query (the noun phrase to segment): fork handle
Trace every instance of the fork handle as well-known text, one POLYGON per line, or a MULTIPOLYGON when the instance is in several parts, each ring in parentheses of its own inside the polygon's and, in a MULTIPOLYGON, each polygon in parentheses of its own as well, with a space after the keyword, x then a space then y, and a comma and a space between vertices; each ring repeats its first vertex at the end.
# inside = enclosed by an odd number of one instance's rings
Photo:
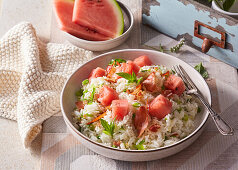
POLYGON ((221 116, 217 114, 211 107, 204 99, 199 93, 194 94, 198 97, 205 106, 209 112, 212 118, 215 123, 215 124, 219 131, 222 135, 233 135, 234 133, 234 132, 233 128, 229 125, 228 124, 227 122, 220 117, 221 116))

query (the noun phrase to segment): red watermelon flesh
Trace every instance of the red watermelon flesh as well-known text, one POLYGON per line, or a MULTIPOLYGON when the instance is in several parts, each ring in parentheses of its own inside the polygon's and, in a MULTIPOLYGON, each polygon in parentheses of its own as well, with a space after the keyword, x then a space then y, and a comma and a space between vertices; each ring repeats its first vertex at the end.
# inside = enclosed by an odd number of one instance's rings
POLYGON ((72 17, 74 4, 74 0, 54 0, 54 8, 56 16, 57 21, 60 27, 60 29, 73 35, 79 38, 95 41, 102 41, 106 40, 111 39, 110 37, 100 34, 99 33, 82 26, 79 25, 72 22, 72 17))
POLYGON ((75 0, 75 2, 72 21, 80 25, 87 27, 100 33, 110 37, 113 38, 117 37, 123 33, 124 25, 123 15, 120 7, 116 1, 117 0, 75 0))

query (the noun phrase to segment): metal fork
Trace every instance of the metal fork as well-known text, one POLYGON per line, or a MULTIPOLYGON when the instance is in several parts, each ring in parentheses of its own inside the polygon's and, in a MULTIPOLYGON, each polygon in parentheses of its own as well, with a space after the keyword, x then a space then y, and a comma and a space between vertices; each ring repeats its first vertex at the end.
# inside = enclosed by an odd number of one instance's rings
POLYGON ((183 68, 179 65, 177 65, 173 66, 173 68, 178 75, 179 76, 182 78, 185 84, 186 89, 186 93, 188 94, 192 94, 196 96, 204 105, 208 111, 209 111, 210 115, 215 123, 215 124, 219 131, 222 135, 233 135, 234 130, 233 129, 227 122, 220 117, 221 116, 217 114, 206 101, 201 94, 196 86, 183 68))

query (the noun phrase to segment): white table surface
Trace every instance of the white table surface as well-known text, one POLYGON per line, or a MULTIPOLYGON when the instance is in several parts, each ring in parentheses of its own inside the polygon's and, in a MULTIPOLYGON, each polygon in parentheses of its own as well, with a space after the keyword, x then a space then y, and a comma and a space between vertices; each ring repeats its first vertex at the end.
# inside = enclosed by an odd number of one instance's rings
MULTIPOLYGON (((111 160, 107 160, 110 165, 115 165, 115 169, 208 169, 238 169, 238 145, 237 141, 238 137, 237 133, 231 137, 224 137, 217 133, 216 129, 211 121, 209 121, 207 129, 194 144, 178 154, 162 160, 148 162, 132 163, 111 160)), ((21 143, 17 128, 17 123, 13 121, 0 118, 0 169, 50 169, 54 167, 54 169, 64 169, 63 166, 59 166, 46 157, 47 151, 51 150, 62 140, 67 137, 72 138, 72 144, 78 143, 67 131, 64 123, 62 119, 61 112, 51 118, 44 122, 43 127, 43 133, 39 135, 33 143, 31 148, 26 150, 21 143)), ((238 109, 238 81, 237 70, 232 67, 202 53, 189 47, 185 46, 180 53, 173 55, 193 65, 202 61, 207 68, 210 77, 207 81, 212 93, 212 100, 213 108, 218 112, 223 112, 223 116, 232 124, 235 129, 238 129, 237 123, 238 121, 237 113, 238 109)), ((9 29, 13 26, 22 21, 28 21, 32 23, 36 29, 38 36, 45 42, 68 43, 63 39, 55 21, 52 9, 52 0, 0 0, 0 38, 9 29)), ((177 43, 176 41, 146 26, 141 25, 141 0, 130 0, 132 1, 121 0, 125 3, 132 9, 135 17, 135 26, 132 34, 128 40, 122 45, 114 49, 135 48, 145 48, 144 44, 155 46, 160 44, 170 47, 177 43)), ((64 151, 56 147, 54 151, 64 151)), ((90 155, 95 154, 89 151, 85 151, 90 155)))

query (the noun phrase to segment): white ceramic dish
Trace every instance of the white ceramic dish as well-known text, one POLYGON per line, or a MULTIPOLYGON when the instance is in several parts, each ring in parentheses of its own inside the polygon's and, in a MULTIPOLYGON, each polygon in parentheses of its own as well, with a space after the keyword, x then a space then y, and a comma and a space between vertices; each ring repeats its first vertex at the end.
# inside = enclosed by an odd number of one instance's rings
POLYGON ((81 82, 88 77, 92 69, 99 67, 106 68, 107 64, 111 59, 115 58, 119 58, 128 59, 132 60, 141 55, 147 55, 155 65, 156 64, 166 65, 164 66, 170 67, 176 64, 179 64, 185 69, 210 105, 211 103, 211 96, 209 88, 204 80, 198 72, 192 67, 186 63, 179 59, 170 55, 156 51, 139 49, 130 49, 124 50, 115 51, 103 54, 97 57, 81 66, 70 76, 65 85, 61 94, 61 108, 65 122, 67 126, 73 135, 83 144, 90 149, 97 153, 105 156, 110 158, 127 161, 146 161, 158 159, 166 157, 174 154, 182 150, 194 142, 199 136, 202 132, 204 128, 205 122, 207 121, 209 113, 203 108, 201 112, 196 116, 195 121, 195 129, 190 135, 176 143, 172 145, 155 149, 142 151, 138 150, 123 150, 105 146, 99 143, 93 141, 88 138, 78 131, 72 124, 72 112, 75 107, 75 103, 76 99, 75 92, 79 90, 81 86, 81 82))
POLYGON ((128 38, 132 30, 134 23, 134 18, 132 13, 130 9, 125 5, 120 2, 118 2, 119 6, 121 7, 124 19, 124 30, 123 34, 116 38, 110 40, 102 41, 90 41, 78 38, 66 32, 62 31, 65 38, 67 40, 74 45, 88 50, 95 51, 102 51, 110 49, 120 45, 121 44, 128 38))
POLYGON ((230 16, 234 18, 238 19, 238 1, 235 2, 235 3, 229 11, 230 12, 222 10, 217 4, 215 1, 212 1, 212 8, 222 13, 230 16))

